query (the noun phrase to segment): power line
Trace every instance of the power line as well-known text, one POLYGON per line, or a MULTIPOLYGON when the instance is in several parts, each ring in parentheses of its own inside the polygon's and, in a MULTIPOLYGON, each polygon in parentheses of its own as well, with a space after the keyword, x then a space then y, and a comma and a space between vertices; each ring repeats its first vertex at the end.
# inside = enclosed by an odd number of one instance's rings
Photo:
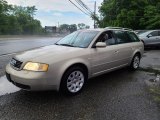
POLYGON ((84 4, 84 2, 82 0, 75 0, 76 3, 78 3, 80 5, 80 7, 77 6, 74 2, 72 2, 71 0, 69 0, 74 6, 76 6, 79 10, 81 10, 82 12, 89 16, 94 20, 94 28, 96 28, 96 20, 99 21, 98 17, 96 16, 96 1, 95 1, 95 5, 94 5, 94 12, 92 12, 92 10, 86 4, 84 4), (80 7, 82 7, 80 8, 80 7), (81 9, 81 8, 83 8, 81 9), (83 9, 83 10, 82 10, 83 9), (85 12, 84 12, 85 11, 85 12))
POLYGON ((75 0, 86 12, 86 9, 88 13, 89 11, 89 14, 92 14, 92 12, 88 10, 79 0, 75 0))
POLYGON ((79 0, 85 7, 87 9, 92 13, 94 12, 85 4, 83 4, 85 3, 81 1, 83 0, 79 0))
POLYGON ((82 0, 76 0, 78 3, 79 4, 84 8, 87 10, 92 14, 93 14, 92 10, 85 4, 84 3, 82 0))
POLYGON ((81 0, 76 0, 76 1, 81 7, 89 12, 91 17, 93 18, 94 22, 94 28, 96 28, 96 18, 97 20, 96 11, 96 0, 94 3, 94 12, 92 12, 92 10, 81 0))
POLYGON ((91 15, 85 12, 74 3, 70 0, 68 1, 70 2, 76 7, 80 10, 85 14, 89 16, 91 15))

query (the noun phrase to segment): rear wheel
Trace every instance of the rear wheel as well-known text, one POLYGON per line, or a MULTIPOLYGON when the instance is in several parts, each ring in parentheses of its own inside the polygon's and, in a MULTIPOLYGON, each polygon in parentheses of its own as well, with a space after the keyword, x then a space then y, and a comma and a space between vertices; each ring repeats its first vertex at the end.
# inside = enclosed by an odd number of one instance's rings
POLYGON ((82 68, 77 66, 78 67, 72 67, 67 70, 63 76, 61 83, 60 90, 64 93, 68 95, 75 95, 82 91, 83 88, 85 84, 87 77, 87 73, 82 68))
POLYGON ((130 63, 130 68, 133 70, 137 70, 139 68, 140 62, 140 56, 141 55, 137 54, 133 57, 131 64, 130 63))

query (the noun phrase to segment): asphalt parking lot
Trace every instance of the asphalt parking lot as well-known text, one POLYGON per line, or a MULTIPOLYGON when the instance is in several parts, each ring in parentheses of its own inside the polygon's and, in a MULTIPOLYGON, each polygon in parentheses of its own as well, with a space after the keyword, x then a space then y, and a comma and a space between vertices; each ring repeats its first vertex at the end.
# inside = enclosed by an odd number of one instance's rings
POLYGON ((141 62, 140 70, 134 72, 130 71, 126 68, 97 77, 90 80, 82 93, 76 96, 70 97, 65 96, 53 91, 37 92, 29 92, 21 90, 17 88, 13 88, 12 84, 5 83, 5 87, 2 85, 5 80, 4 73, 4 66, 8 61, 12 56, 0 57, 0 64, 3 65, 1 68, 0 88, 1 92, 0 101, 0 120, 35 120, 33 119, 42 120, 76 120, 124 120, 159 120, 160 116, 160 107, 159 103, 155 102, 152 97, 147 88, 145 81, 150 79, 154 79, 158 73, 154 73, 154 69, 159 70, 160 66, 160 50, 147 50, 145 53, 141 62), (1 88, 4 87, 4 89, 1 88))

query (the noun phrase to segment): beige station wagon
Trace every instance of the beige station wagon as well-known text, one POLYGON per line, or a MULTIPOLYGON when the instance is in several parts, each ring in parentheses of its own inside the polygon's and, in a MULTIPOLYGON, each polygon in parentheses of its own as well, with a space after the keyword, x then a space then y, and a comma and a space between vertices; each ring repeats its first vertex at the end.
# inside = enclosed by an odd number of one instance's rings
POLYGON ((9 81, 15 85, 23 89, 28 90, 54 90, 61 91, 67 94, 74 95, 80 92, 84 87, 86 83, 87 79, 109 72, 124 67, 128 66, 135 71, 139 66, 140 62, 144 49, 143 44, 132 30, 128 29, 118 28, 105 28, 103 29, 96 29, 80 30, 73 33, 63 38, 57 42, 53 45, 47 46, 32 50, 21 53, 12 58, 10 62, 6 67, 6 75, 9 81))

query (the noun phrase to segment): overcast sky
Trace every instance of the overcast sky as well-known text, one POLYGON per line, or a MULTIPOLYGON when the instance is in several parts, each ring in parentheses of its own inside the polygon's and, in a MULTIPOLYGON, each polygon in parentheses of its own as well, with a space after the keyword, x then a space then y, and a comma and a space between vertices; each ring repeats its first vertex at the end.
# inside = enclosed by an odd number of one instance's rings
MULTIPOLYGON (((31 6, 35 5, 38 10, 36 13, 35 18, 41 21, 43 27, 44 26, 53 26, 58 25, 58 21, 61 24, 73 24, 84 23, 88 25, 90 25, 91 28, 93 28, 93 20, 88 16, 83 13, 73 5, 68 1, 70 0, 5 0, 10 4, 26 6, 31 6)), ((94 8, 94 2, 95 0, 82 0, 92 11, 94 8)), ((100 6, 103 0, 96 0, 97 1, 97 13, 98 11, 98 6, 100 6)), ((75 0, 73 0, 71 1, 75 2, 75 0)))

